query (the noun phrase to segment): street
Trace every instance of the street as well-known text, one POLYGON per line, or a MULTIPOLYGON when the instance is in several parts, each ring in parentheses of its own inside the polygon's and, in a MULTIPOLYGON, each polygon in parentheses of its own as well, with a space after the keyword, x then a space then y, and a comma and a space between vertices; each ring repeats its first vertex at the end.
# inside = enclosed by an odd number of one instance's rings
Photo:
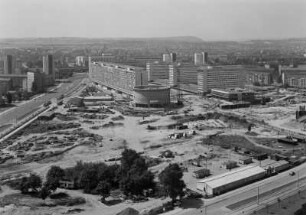
POLYGON ((45 93, 45 95, 44 96, 40 96, 29 101, 24 104, 21 105, 13 108, 9 110, 4 113, 0 114, 0 125, 13 124, 37 110, 39 106, 43 104, 47 101, 49 101, 54 98, 59 98, 61 95, 66 94, 64 95, 70 94, 78 89, 81 85, 82 80, 86 77, 87 74, 76 74, 68 80, 72 81, 69 83, 63 83, 53 92, 49 93, 45 93))

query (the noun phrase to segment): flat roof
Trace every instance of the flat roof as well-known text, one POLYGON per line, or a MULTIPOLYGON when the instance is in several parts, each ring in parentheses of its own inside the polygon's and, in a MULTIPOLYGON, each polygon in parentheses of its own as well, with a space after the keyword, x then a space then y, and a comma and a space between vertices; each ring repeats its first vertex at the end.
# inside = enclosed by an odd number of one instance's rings
POLYGON ((109 99, 113 97, 106 95, 104 96, 90 96, 84 97, 84 100, 88 99, 93 100, 98 100, 103 99, 101 100, 105 99, 109 99))
POLYGON ((202 66, 198 67, 201 69, 216 70, 230 70, 228 71, 235 70, 239 71, 254 72, 270 72, 275 70, 271 68, 267 68, 258 66, 254 66, 236 65, 221 65, 219 66, 202 66))
POLYGON ((220 187, 233 182, 241 180, 245 178, 267 172, 262 167, 258 166, 247 166, 218 175, 210 177, 206 179, 198 181, 198 183, 206 183, 209 187, 214 188, 220 187))
POLYGON ((236 88, 232 89, 233 88, 227 89, 222 89, 215 88, 211 89, 212 93, 214 90, 215 92, 230 93, 253 93, 255 92, 247 89, 236 88))
POLYGON ((130 69, 130 71, 146 70, 144 69, 146 68, 140 67, 132 66, 124 64, 116 63, 107 62, 101 61, 93 61, 91 62, 95 64, 93 65, 97 65, 103 67, 101 66, 115 68, 117 67, 119 69, 130 69))
POLYGON ((10 78, 1 78, 0 76, 0 81, 6 81, 7 82, 11 80, 10 78))
POLYGON ((170 87, 159 85, 142 85, 140 86, 136 86, 135 85, 134 90, 145 90, 143 91, 148 90, 163 90, 170 89, 170 87))
POLYGON ((289 164, 290 163, 285 160, 281 160, 277 161, 273 160, 264 160, 262 161, 261 162, 261 167, 265 168, 269 166, 278 167, 280 166, 289 164))
POLYGON ((27 78, 27 75, 17 74, 0 74, 0 78, 27 78))

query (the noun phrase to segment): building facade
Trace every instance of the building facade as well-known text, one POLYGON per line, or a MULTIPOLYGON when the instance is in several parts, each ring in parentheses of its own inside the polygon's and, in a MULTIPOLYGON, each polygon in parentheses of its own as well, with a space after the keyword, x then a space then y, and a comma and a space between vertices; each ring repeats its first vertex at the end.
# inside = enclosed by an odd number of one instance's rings
POLYGON ((244 88, 245 84, 245 72, 242 67, 236 66, 217 66, 215 67, 203 67, 199 68, 197 75, 198 93, 200 94, 204 94, 208 93, 211 89, 215 88, 219 89, 234 88, 244 88))
POLYGON ((153 81, 159 79, 168 79, 169 77, 169 64, 165 63, 153 62, 148 62, 150 63, 146 63, 146 70, 148 74, 148 81, 153 81))
POLYGON ((282 75, 282 81, 284 85, 288 85, 289 87, 302 88, 306 88, 306 82, 305 84, 306 74, 306 66, 299 66, 301 67, 293 68, 288 67, 286 68, 280 68, 280 71, 282 75))
POLYGON ((208 53, 206 52, 203 52, 199 53, 194 53, 194 65, 198 65, 199 66, 208 64, 208 53))
POLYGON ((9 90, 10 83, 11 79, 9 78, 0 78, 0 96, 7 94, 7 93, 9 90))
POLYGON ((84 56, 77 56, 76 59, 76 66, 78 66, 83 67, 88 66, 88 57, 84 56))
POLYGON ((133 96, 133 89, 137 86, 148 85, 148 76, 146 71, 142 68, 110 63, 100 62, 95 62, 90 59, 89 64, 89 78, 94 82, 98 83, 102 85, 133 96))
POLYGON ((153 85, 155 86, 138 86, 134 87, 133 99, 133 105, 136 107, 145 107, 149 108, 151 107, 156 108, 165 107, 169 105, 170 105, 170 88, 168 87, 157 86, 153 85))
POLYGON ((255 92, 241 89, 211 89, 211 95, 217 98, 223 99, 229 101, 242 101, 253 102, 255 99, 255 92))
POLYGON ((45 55, 47 56, 43 56, 43 74, 44 72, 47 76, 48 75, 54 76, 54 70, 53 55, 45 55))
POLYGON ((45 92, 46 88, 48 85, 46 84, 47 80, 46 81, 46 76, 45 74, 38 71, 34 71, 36 72, 27 72, 27 90, 28 92, 41 93, 45 92))
POLYGON ((246 84, 252 85, 265 86, 271 85, 273 82, 273 75, 272 75, 274 71, 273 69, 261 67, 245 67, 246 75, 246 84))
POLYGON ((15 68, 14 57, 11 55, 6 55, 4 59, 4 74, 14 74, 15 72, 15 68))
POLYGON ((170 86, 174 86, 178 84, 178 83, 187 84, 197 84, 197 79, 199 67, 195 65, 187 63, 174 63, 169 65, 169 80, 170 86))

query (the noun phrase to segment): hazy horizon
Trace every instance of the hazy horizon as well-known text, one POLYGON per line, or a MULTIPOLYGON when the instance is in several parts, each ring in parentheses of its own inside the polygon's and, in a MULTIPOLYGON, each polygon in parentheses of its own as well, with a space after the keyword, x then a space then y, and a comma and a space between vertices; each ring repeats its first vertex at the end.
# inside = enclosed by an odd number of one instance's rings
POLYGON ((130 39, 139 38, 156 38, 190 36, 197 37, 205 41, 238 41, 268 39, 274 40, 283 39, 306 38, 306 1, 301 0, 201 0, 77 0, 0 0, 0 39, 35 38, 74 37, 79 38, 102 39, 112 38, 117 39, 126 38, 130 39))

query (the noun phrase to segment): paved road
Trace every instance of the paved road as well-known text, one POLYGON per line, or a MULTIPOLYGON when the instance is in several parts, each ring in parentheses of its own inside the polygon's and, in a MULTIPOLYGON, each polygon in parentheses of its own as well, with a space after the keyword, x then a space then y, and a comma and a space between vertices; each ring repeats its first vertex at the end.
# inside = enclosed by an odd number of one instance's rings
POLYGON ((285 194, 286 192, 290 192, 294 190, 297 190, 298 186, 305 189, 306 181, 306 163, 303 164, 288 171, 286 171, 277 175, 241 188, 216 197, 209 199, 205 199, 201 206, 197 207, 191 207, 185 210, 179 210, 174 214, 183 215, 201 215, 205 214, 205 204, 206 206, 206 215, 232 215, 238 213, 247 212, 247 208, 253 207, 257 205, 257 200, 258 188, 259 186, 259 203, 264 205, 264 202, 269 200, 274 199, 285 194), (297 173, 299 173, 294 176, 290 176, 288 172, 294 171, 297 173))
POLYGON ((47 93, 43 96, 41 96, 17 107, 13 108, 10 110, 0 115, 0 125, 10 124, 15 122, 32 113, 41 105, 45 103, 47 101, 49 101, 54 98, 58 98, 63 94, 70 94, 77 90, 80 86, 81 88, 81 83, 86 76, 88 74, 77 74, 70 78, 71 82, 69 83, 62 83, 59 88, 55 90, 51 93, 47 93))

